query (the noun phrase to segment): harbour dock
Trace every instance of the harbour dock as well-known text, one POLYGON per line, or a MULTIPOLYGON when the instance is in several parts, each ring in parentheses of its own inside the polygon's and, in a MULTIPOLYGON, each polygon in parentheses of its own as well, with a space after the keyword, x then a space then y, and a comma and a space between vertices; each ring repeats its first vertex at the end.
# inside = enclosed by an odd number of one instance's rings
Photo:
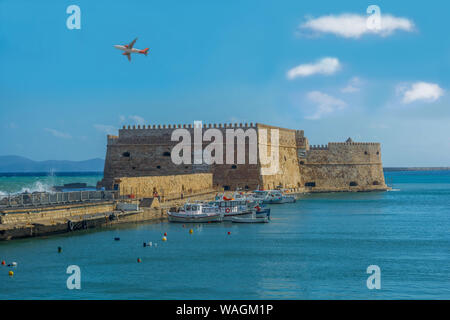
MULTIPOLYGON (((107 191, 77 191, 73 192, 67 192, 24 194, 5 197, 0 200, 0 240, 8 240, 31 237, 45 236, 101 227, 124 223, 133 223, 159 221, 167 218, 167 211, 171 208, 182 206, 185 200, 181 199, 174 199, 160 202, 158 198, 138 198, 120 196, 117 192, 107 191)), ((188 197, 193 200, 210 200, 214 198, 215 192, 208 191, 204 193, 193 194, 188 197)))

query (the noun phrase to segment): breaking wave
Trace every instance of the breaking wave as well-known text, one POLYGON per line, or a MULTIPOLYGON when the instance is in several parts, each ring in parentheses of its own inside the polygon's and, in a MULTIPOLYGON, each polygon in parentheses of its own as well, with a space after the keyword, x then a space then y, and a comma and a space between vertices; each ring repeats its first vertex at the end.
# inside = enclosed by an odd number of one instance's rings
POLYGON ((10 194, 12 195, 24 193, 42 192, 46 192, 53 193, 52 186, 47 184, 40 181, 36 181, 36 182, 29 186, 22 187, 20 191, 12 192, 9 193, 2 190, 0 190, 0 197, 2 196, 6 196, 10 194))

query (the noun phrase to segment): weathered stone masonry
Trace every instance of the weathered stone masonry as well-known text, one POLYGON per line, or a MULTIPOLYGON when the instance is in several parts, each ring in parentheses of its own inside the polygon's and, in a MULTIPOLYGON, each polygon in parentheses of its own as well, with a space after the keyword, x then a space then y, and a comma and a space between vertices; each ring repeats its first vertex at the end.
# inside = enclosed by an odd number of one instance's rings
MULTIPOLYGON (((172 132, 177 128, 185 128, 193 135, 194 129, 192 125, 163 125, 123 127, 117 136, 108 136, 107 150, 103 180, 98 184, 109 189, 120 188, 116 182, 127 177, 141 177, 139 184, 144 185, 145 177, 166 177, 170 180, 160 182, 165 185, 173 185, 173 176, 185 175, 183 188, 195 190, 207 188, 208 180, 199 174, 212 174, 211 188, 235 189, 239 188, 252 190, 258 188, 270 189, 280 186, 284 188, 294 188, 300 191, 311 192, 344 191, 370 191, 387 189, 382 168, 380 143, 356 143, 350 140, 342 143, 329 143, 325 146, 310 146, 302 130, 293 130, 261 124, 203 124, 202 135, 207 129, 214 128, 221 132, 225 140, 227 129, 242 130, 247 134, 249 129, 256 131, 256 140, 249 133, 244 142, 246 155, 245 164, 237 163, 236 151, 238 142, 235 137, 234 152, 234 164, 225 163, 226 142, 223 146, 224 164, 201 165, 189 164, 175 165, 171 159, 171 150, 179 141, 171 141, 172 132), (279 129, 279 170, 276 174, 262 175, 262 168, 267 167, 260 162, 263 150, 271 154, 273 129, 279 129), (249 164, 249 150, 256 150, 258 162, 254 164, 249 164), (267 132, 267 141, 261 139, 263 131, 267 132)), ((203 149, 212 142, 203 141, 203 149)), ((173 192, 180 191, 178 186, 173 192)), ((192 158, 194 148, 192 140, 192 158)))

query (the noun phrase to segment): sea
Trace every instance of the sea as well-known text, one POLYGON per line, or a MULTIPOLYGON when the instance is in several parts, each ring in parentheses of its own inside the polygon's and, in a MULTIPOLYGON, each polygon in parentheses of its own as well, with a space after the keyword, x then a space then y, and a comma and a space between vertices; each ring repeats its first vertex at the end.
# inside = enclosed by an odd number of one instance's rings
MULTIPOLYGON (((69 234, 0 242, 0 259, 7 263, 0 267, 0 299, 450 299, 450 171, 409 171, 405 172, 386 172, 384 177, 393 190, 385 192, 304 194, 295 204, 271 205, 271 222, 266 224, 243 224, 221 223, 185 225, 165 222, 130 224, 79 231, 69 234), (13 262, 18 264, 14 267, 7 267, 13 262)), ((50 186, 73 182, 84 182, 93 186, 101 177, 101 172, 45 175, 4 175, 0 177, 0 189, 2 194, 48 190, 50 186)))

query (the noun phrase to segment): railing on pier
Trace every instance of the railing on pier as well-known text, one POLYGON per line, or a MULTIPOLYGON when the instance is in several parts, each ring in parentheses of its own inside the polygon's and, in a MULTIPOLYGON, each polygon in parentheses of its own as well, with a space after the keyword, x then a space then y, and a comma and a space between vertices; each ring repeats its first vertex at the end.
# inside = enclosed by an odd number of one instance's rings
POLYGON ((116 191, 74 191, 72 192, 52 192, 12 194, 13 195, 0 196, 0 209, 7 208, 49 205, 89 202, 114 200, 116 197, 116 191))

